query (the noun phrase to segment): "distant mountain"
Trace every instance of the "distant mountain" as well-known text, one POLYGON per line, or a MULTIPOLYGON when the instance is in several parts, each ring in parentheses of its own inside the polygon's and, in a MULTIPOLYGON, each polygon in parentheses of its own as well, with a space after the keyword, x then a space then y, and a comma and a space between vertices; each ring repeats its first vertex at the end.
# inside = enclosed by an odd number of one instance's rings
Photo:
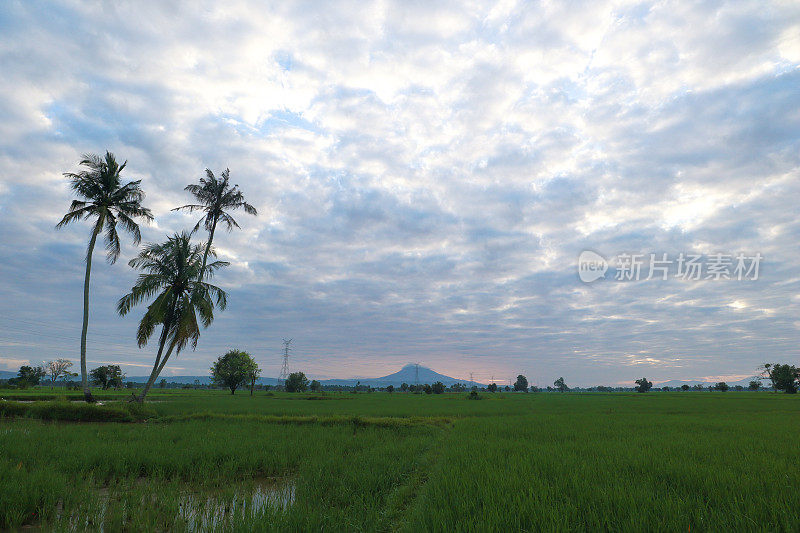
MULTIPOLYGON (((403 383, 412 384, 418 383, 422 384, 427 383, 431 384, 440 380, 446 387, 458 383, 470 384, 468 380, 454 378, 440 374, 424 366, 418 366, 418 378, 416 365, 408 364, 399 371, 386 376, 374 378, 339 379, 319 380, 322 385, 341 386, 354 386, 358 383, 375 387, 384 387, 391 385, 398 387, 403 383)), ((158 380, 164 379, 171 383, 194 384, 196 380, 203 385, 208 385, 211 381, 210 375, 204 376, 161 376, 158 380)), ((264 385, 273 385, 283 384, 276 378, 259 378, 258 383, 264 385)), ((125 380, 139 383, 145 383, 149 376, 129 376, 125 380)), ((313 380, 313 375, 308 377, 313 380)))
POLYGON ((7 379, 15 378, 18 374, 16 372, 4 371, 0 371, 0 379, 6 380, 7 379))
POLYGON ((400 371, 386 376, 374 378, 348 379, 339 379, 321 380, 322 385, 330 385, 353 386, 359 381, 362 385, 369 385, 375 387, 384 387, 391 385, 398 387, 403 383, 412 384, 418 383, 423 384, 427 383, 430 384, 440 381, 446 386, 451 386, 452 384, 459 383, 469 384, 469 380, 465 380, 451 377, 437 373, 429 368, 412 364, 407 364, 400 371))

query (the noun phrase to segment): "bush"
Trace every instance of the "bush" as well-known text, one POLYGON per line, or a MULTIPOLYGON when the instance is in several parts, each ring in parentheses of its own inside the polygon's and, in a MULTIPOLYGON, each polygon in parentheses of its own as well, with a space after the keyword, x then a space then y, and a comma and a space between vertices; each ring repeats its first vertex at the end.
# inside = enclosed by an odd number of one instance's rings
POLYGON ((477 391, 476 390, 472 390, 467 397, 467 399, 474 400, 480 400, 481 398, 477 391))

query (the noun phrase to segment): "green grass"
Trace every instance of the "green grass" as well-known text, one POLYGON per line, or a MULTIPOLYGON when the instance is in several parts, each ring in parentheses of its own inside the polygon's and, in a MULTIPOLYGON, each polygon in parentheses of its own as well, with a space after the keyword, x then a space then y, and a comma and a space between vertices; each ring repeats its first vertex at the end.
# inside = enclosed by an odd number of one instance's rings
MULTIPOLYGON (((210 529, 241 531, 398 531, 505 530, 550 531, 690 530, 797 531, 799 468, 797 463, 800 411, 797 398, 769 393, 529 394, 486 394, 483 401, 468 401, 465 394, 426 395, 325 393, 329 401, 308 401, 311 395, 228 394, 221 391, 183 390, 154 395, 146 423, 65 423, 24 418, 0 419, 0 529, 35 524, 46 530, 114 531, 197 530, 178 512, 188 496, 232 510, 210 529), (290 479, 295 488, 295 502, 288 508, 239 509, 237 502, 266 478, 290 479)), ((128 409, 112 402, 99 408, 128 409)), ((21 405, 62 406, 67 402, 21 405)))

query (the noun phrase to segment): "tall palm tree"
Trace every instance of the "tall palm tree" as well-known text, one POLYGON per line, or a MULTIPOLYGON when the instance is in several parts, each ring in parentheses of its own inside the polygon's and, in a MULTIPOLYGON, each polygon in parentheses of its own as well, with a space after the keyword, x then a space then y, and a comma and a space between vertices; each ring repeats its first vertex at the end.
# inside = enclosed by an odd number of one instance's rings
POLYGON ((223 261, 215 261, 209 264, 203 264, 208 255, 216 256, 214 250, 207 246, 191 244, 191 235, 184 232, 169 237, 166 243, 148 245, 128 264, 142 272, 130 292, 118 301, 117 312, 124 317, 136 304, 155 296, 138 327, 137 340, 140 347, 145 346, 157 327, 161 326, 158 348, 152 372, 137 401, 142 402, 174 351, 178 353, 189 343, 196 347, 200 334, 198 318, 203 327, 208 327, 214 319, 213 312, 215 306, 222 310, 226 307, 227 295, 223 290, 202 280, 213 276, 214 272, 229 264, 223 261))
MULTIPOLYGON (((231 186, 229 182, 229 168, 222 172, 218 179, 210 169, 206 169, 206 178, 200 178, 199 184, 186 185, 185 190, 190 192, 197 200, 199 204, 189 204, 175 208, 172 211, 187 210, 191 213, 196 210, 204 211, 205 215, 197 223, 193 229, 192 233, 198 230, 201 223, 208 232, 209 236, 203 258, 203 267, 205 266, 209 252, 211 248, 218 221, 224 223, 229 231, 234 227, 239 228, 238 222, 226 211, 243 208, 247 214, 257 215, 257 209, 245 201, 243 193, 238 189, 238 185, 231 186)), ((204 268, 200 272, 206 272, 204 268)))
POLYGON ((80 165, 87 168, 77 173, 65 173, 71 188, 81 199, 73 200, 68 212, 55 227, 60 228, 81 219, 94 219, 93 225, 86 256, 81 343, 81 374, 84 397, 87 402, 93 402, 88 380, 86 364, 86 342, 88 326, 90 278, 93 252, 99 232, 104 231, 107 259, 110 264, 115 263, 120 253, 120 242, 117 230, 118 221, 124 230, 132 234, 134 243, 138 244, 141 239, 140 229, 133 218, 142 218, 149 222, 153 219, 151 211, 141 205, 145 195, 140 188, 141 179, 122 184, 121 173, 128 162, 119 165, 112 153, 106 152, 104 159, 94 154, 84 155, 80 165))

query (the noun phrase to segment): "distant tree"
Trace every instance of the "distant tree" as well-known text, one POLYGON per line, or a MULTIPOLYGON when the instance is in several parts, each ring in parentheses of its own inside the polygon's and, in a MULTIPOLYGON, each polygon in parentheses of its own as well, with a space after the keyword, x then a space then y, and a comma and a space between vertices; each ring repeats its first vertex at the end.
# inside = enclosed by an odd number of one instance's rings
POLYGON ((444 384, 440 381, 436 381, 432 386, 432 392, 435 394, 440 394, 444 393, 445 389, 445 388, 444 384))
POLYGON ((119 365, 104 365, 90 371, 90 377, 93 384, 98 385, 104 390, 111 388, 122 388, 124 382, 125 376, 119 365))
POLYGON ((302 372, 293 372, 295 373, 290 373, 288 377, 285 382, 286 392, 303 392, 307 390, 309 382, 304 373, 302 372))
POLYGON ((18 371, 18 376, 9 380, 9 384, 22 388, 39 385, 40 381, 46 374, 43 368, 38 366, 34 367, 26 365, 22 365, 18 371))
POLYGON ((518 375, 515 383, 514 384, 513 391, 517 391, 528 392, 528 382, 527 378, 523 375, 518 375))
POLYGON ((387 392, 392 393, 394 390, 394 386, 390 384, 390 385, 387 386, 386 389, 387 392))
POLYGON ((684 384, 679 388, 683 391, 688 391, 690 388, 691 387, 687 384, 684 384))
POLYGON ((134 382, 129 381, 125 383, 125 388, 128 389, 132 389, 136 388, 136 383, 134 382))
POLYGON ((164 390, 167 386, 167 380, 162 378, 159 383, 159 387, 164 390))
POLYGON ((217 359, 210 368, 212 381, 216 385, 226 387, 230 389, 232 395, 235 394, 235 390, 246 383, 253 382, 252 376, 261 372, 257 364, 248 352, 236 349, 232 349, 217 359))
POLYGON ((567 386, 563 377, 559 377, 554 383, 554 387, 560 392, 564 392, 569 390, 568 386, 567 386))
POLYGON ((700 391, 704 390, 704 386, 701 384, 695 384, 692 388, 693 390, 700 391))
POLYGON ((490 383, 487 388, 488 392, 494 393, 497 392, 498 388, 496 384, 497 383, 490 383))
POLYGON ((664 386, 660 389, 665 392, 668 392, 672 389, 668 386, 664 386))
POLYGON ((714 389, 718 391, 728 391, 729 389, 730 388, 726 382, 719 382, 714 385, 714 389))
POLYGON ((635 381, 636 385, 637 383, 636 392, 643 393, 648 392, 652 388, 653 384, 645 378, 641 378, 635 381))
POLYGON ((317 380, 312 380, 309 386, 311 391, 316 392, 317 392, 321 391, 322 387, 321 383, 317 380))
POLYGON ((71 361, 61 358, 48 362, 44 365, 44 369, 49 377, 51 382, 51 389, 55 384, 59 378, 66 378, 78 375, 68 370, 74 365, 71 361))
POLYGON ((783 391, 789 394, 797 393, 798 389, 798 381, 800 378, 800 370, 793 365, 785 364, 764 364, 764 372, 771 382, 773 387, 776 391, 783 391))
POLYGON ((466 385, 462 383, 453 383, 449 389, 453 392, 465 392, 467 389, 466 385))
POLYGON ((409 386, 407 383, 403 382, 400 387, 400 390, 403 392, 408 392, 409 388, 409 386))
POLYGON ((199 379, 195 379, 194 382, 194 387, 195 389, 199 389, 201 384, 199 379))
POLYGON ((250 383, 250 395, 252 396, 258 379, 261 373, 261 369, 260 368, 251 357, 252 362, 249 366, 248 371, 248 379, 250 383))
POLYGON ((504 388, 505 391, 507 392, 511 391, 511 389, 507 384, 504 388))
POLYGON ((531 393, 536 393, 540 392, 540 389, 536 386, 531 386, 529 390, 530 390, 531 393))
POLYGON ((758 391, 761 387, 761 382, 757 380, 753 380, 751 381, 750 381, 748 386, 749 390, 756 391, 758 391))
POLYGON ((433 392, 433 390, 430 384, 424 384, 422 388, 423 392, 426 394, 432 394, 433 392))
POLYGON ((742 391, 746 389, 741 385, 735 385, 734 388, 735 391, 742 391))

